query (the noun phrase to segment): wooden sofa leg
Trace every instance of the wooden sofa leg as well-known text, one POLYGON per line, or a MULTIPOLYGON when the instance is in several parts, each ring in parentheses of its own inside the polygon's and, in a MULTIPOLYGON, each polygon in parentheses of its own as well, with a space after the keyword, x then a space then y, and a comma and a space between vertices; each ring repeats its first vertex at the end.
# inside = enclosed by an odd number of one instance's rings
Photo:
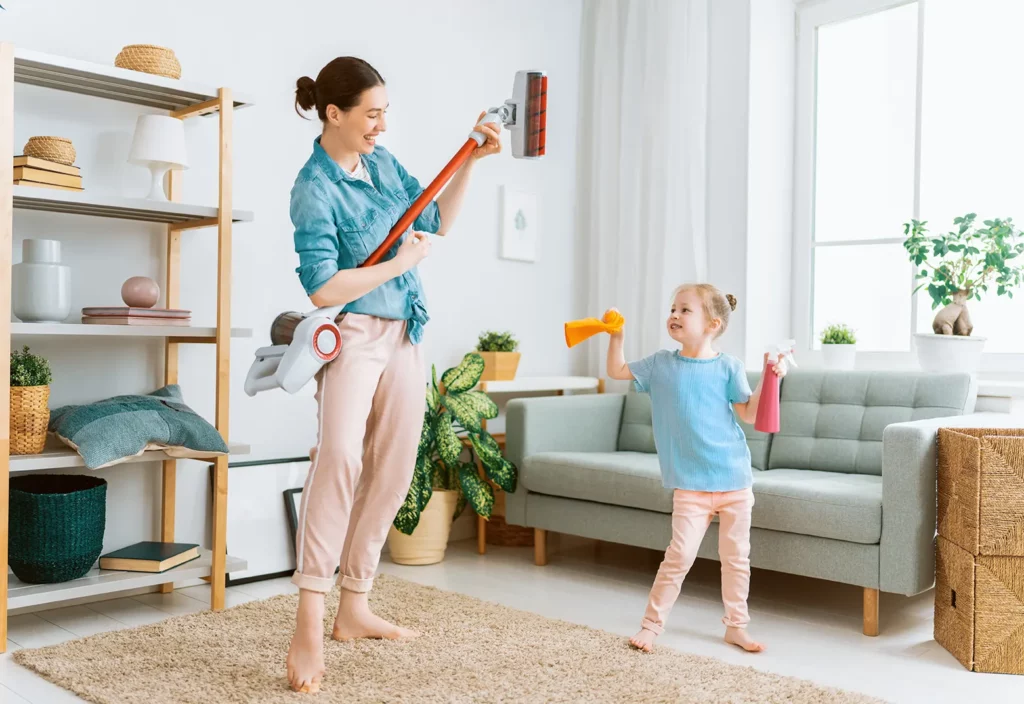
POLYGON ((863 597, 863 631, 864 635, 873 637, 878 635, 879 631, 879 589, 864 588, 863 597))
POLYGON ((535 528, 535 564, 539 566, 543 566, 547 564, 547 554, 546 543, 547 531, 543 529, 535 528))

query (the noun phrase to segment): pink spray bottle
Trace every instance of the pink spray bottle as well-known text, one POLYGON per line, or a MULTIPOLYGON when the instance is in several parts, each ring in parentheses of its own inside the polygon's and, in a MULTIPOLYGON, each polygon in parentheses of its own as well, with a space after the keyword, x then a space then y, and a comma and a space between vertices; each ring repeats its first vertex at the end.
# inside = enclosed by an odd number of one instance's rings
POLYGON ((763 372, 762 388, 754 425, 756 431, 768 433, 778 433, 780 428, 780 376, 774 371, 773 367, 778 366, 783 376, 790 366, 797 366, 793 357, 793 349, 795 345, 795 340, 787 340, 776 345, 774 351, 769 352, 763 372))

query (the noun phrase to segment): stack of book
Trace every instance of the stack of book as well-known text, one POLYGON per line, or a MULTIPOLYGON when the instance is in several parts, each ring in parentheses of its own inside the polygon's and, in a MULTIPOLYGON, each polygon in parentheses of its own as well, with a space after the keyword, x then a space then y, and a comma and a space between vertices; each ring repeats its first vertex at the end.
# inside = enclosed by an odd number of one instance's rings
POLYGON ((83 190, 81 173, 79 166, 70 166, 30 156, 15 156, 14 161, 14 185, 20 185, 55 188, 64 190, 79 191, 83 190))
POLYGON ((123 325, 190 326, 192 313, 188 310, 159 308, 120 307, 88 307, 82 309, 82 324, 123 325))

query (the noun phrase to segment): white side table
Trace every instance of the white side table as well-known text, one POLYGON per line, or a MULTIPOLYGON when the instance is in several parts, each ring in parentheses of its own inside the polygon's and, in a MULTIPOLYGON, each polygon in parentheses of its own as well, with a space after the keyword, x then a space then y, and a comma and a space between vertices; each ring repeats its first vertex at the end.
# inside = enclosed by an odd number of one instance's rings
MULTIPOLYGON (((492 395, 502 395, 513 396, 520 394, 542 392, 552 392, 556 395, 563 395, 567 392, 588 391, 605 392, 605 382, 603 378, 583 376, 538 376, 534 377, 520 377, 506 381, 481 381, 478 386, 479 390, 492 395)), ((487 520, 478 515, 477 521, 478 554, 486 554, 486 530, 487 520)), ((500 448, 504 451, 506 437, 505 433, 492 434, 500 448)), ((477 459, 478 469, 483 477, 485 472, 477 459)), ((486 419, 480 422, 486 430, 486 419)), ((495 488, 496 495, 500 493, 500 489, 495 488)), ((498 496, 496 496, 496 508, 498 496)))

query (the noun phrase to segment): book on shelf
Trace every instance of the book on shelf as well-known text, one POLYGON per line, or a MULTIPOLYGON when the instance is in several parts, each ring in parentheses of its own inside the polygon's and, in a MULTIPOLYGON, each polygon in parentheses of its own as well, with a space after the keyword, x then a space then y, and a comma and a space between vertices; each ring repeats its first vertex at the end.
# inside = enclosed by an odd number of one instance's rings
POLYGON ((99 557, 99 569, 159 573, 193 560, 199 557, 199 546, 195 544, 169 543, 154 541, 142 541, 99 557))
POLYGON ((36 157, 20 155, 14 157, 13 164, 15 168, 20 167, 24 167, 74 176, 80 176, 80 168, 77 166, 70 166, 47 160, 36 157))
POLYGON ((149 308, 118 306, 108 306, 106 307, 86 307, 82 309, 82 316, 107 316, 157 318, 190 318, 191 310, 160 308, 149 308))
POLYGON ((118 316, 82 316, 82 324, 121 325, 143 326, 147 325, 160 326, 174 326, 187 327, 191 325, 191 318, 173 318, 153 317, 131 316, 122 315, 118 316))
POLYGON ((27 181, 36 183, 69 187, 82 189, 82 177, 79 175, 71 175, 21 166, 16 166, 14 169, 14 181, 27 181))
POLYGON ((22 180, 15 179, 12 184, 19 186, 19 185, 43 188, 47 188, 80 192, 84 190, 83 188, 36 182, 32 181, 22 180))

